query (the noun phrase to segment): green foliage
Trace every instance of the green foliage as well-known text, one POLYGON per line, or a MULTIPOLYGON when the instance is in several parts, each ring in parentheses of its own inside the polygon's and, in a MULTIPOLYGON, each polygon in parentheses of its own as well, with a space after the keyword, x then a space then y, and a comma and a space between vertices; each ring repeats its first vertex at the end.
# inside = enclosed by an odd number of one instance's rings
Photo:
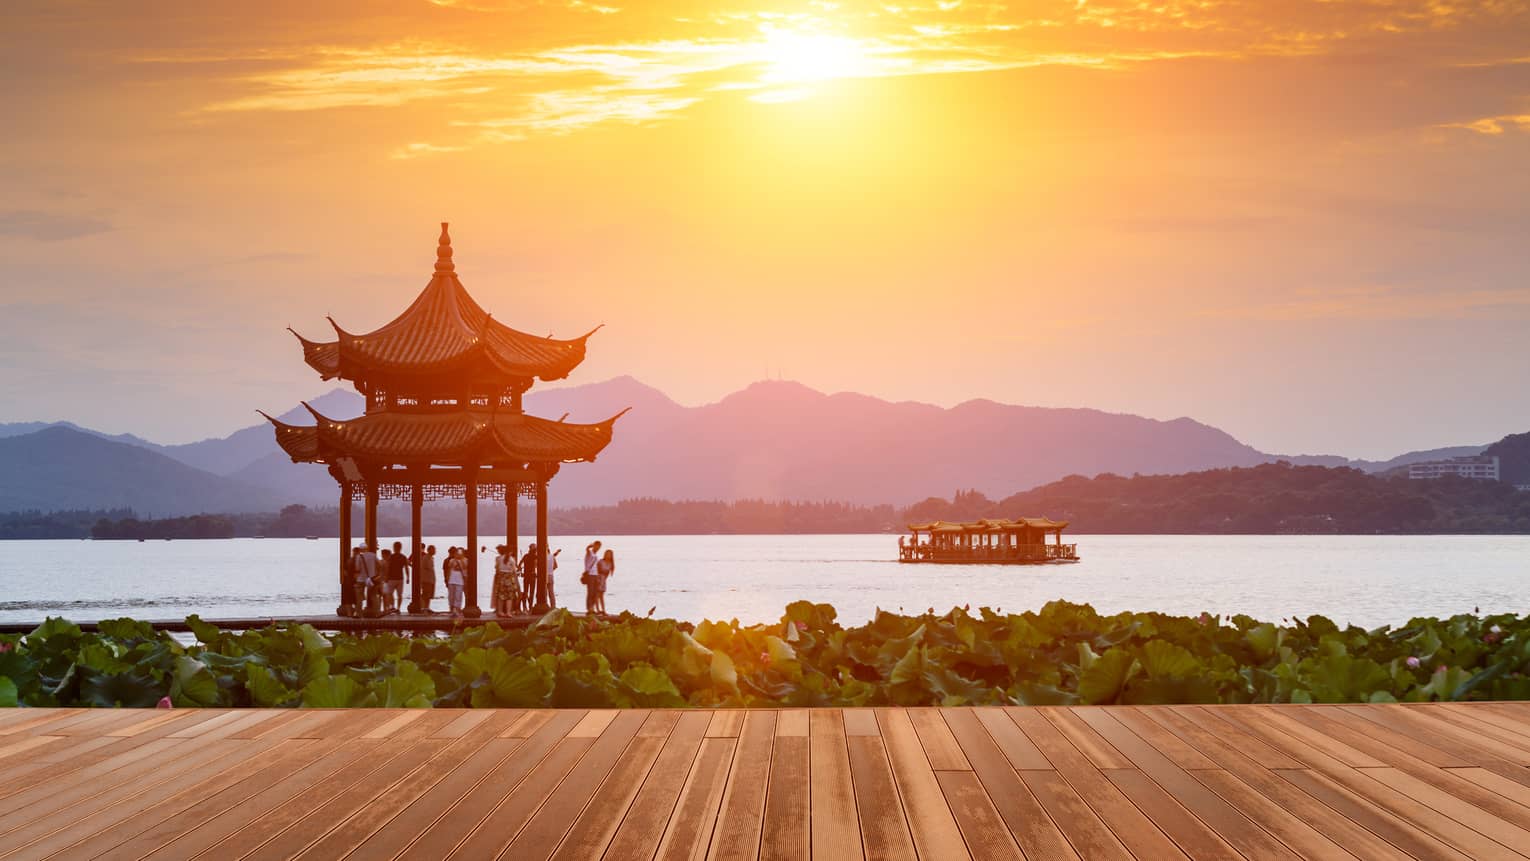
POLYGON ((308 626, 284 625, 237 633, 218 630, 192 617, 192 646, 134 620, 112 620, 93 633, 53 618, 25 636, 0 636, 0 705, 151 706, 168 696, 175 706, 350 707, 602 707, 1071 704, 1202 702, 1371 702, 1530 698, 1530 616, 1415 618, 1398 629, 1343 628, 1318 616, 1276 624, 1247 618, 1181 617, 1152 613, 1101 615, 1089 606, 1055 601, 1034 612, 1004 615, 985 608, 908 616, 880 612, 868 624, 844 628, 829 605, 795 602, 776 624, 744 626, 732 621, 689 624, 628 614, 607 622, 554 611, 527 628, 507 631, 490 622, 446 637, 378 634, 326 636, 308 626))

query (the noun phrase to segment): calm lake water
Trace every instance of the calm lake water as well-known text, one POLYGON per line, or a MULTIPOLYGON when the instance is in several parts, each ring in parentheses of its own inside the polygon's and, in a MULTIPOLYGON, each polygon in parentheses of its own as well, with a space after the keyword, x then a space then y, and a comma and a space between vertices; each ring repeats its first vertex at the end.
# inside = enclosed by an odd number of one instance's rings
MULTIPOLYGON (((1090 603, 1103 612, 1154 610, 1175 613, 1245 613, 1265 619, 1317 613, 1362 625, 1399 624, 1416 615, 1530 611, 1530 536, 1078 536, 1080 565, 1032 567, 897 565, 895 535, 839 536, 618 536, 607 539, 619 562, 608 596, 608 608, 692 620, 737 618, 743 622, 776 621, 786 603, 800 599, 832 603, 846 624, 866 621, 877 607, 908 612, 966 604, 1016 611, 1037 608, 1053 598, 1090 603)), ((337 602, 334 540, 234 539, 172 542, 12 541, 0 553, 0 620, 23 621, 59 614, 79 621, 126 616, 161 620, 197 612, 208 618, 331 614, 337 602)), ((587 536, 564 536, 552 540, 566 560, 556 579, 559 601, 583 609, 577 567, 587 536)), ((465 543, 462 537, 429 538, 438 548, 465 543)), ((481 606, 487 607, 491 575, 480 578, 481 606)), ((480 570, 492 571, 490 549, 480 570)))

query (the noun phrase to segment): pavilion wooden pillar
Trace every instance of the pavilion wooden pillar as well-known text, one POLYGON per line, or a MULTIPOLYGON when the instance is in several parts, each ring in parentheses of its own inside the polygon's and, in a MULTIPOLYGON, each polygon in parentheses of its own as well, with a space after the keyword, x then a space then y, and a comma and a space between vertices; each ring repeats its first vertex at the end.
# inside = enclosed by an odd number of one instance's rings
POLYGON ((509 548, 512 560, 519 559, 518 538, 518 514, 519 484, 512 482, 507 482, 505 486, 506 512, 505 543, 509 548))
POLYGON ((354 585, 354 576, 351 570, 352 515, 353 495, 352 482, 342 481, 340 485, 339 514, 339 560, 340 598, 342 606, 355 606, 354 585))
POLYGON ((535 583, 535 595, 533 611, 539 613, 547 612, 550 608, 548 597, 547 570, 549 557, 548 518, 548 506, 547 497, 548 481, 544 478, 538 480, 536 487, 537 573, 535 583))
POLYGON ((468 560, 466 580, 466 597, 464 615, 470 618, 477 618, 481 616, 478 587, 478 560, 479 556, 478 537, 478 488, 476 467, 468 467, 466 471, 465 492, 467 523, 467 546, 468 560))
POLYGON ((370 479, 366 481, 365 492, 364 533, 367 547, 375 552, 378 548, 378 539, 377 518, 379 502, 380 487, 376 480, 370 479))
POLYGON ((420 566, 421 561, 423 486, 415 482, 411 487, 411 569, 413 573, 411 599, 408 609, 409 613, 420 613, 426 608, 422 606, 422 586, 420 566))

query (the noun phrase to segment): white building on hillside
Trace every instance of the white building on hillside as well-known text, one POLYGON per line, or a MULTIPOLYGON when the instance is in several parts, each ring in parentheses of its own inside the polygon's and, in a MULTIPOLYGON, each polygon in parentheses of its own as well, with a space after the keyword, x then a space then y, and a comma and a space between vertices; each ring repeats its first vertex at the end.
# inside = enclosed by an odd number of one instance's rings
POLYGON ((1409 465, 1408 472, 1409 479, 1434 479, 1448 474, 1468 478, 1496 481, 1500 480, 1500 465, 1498 456, 1484 456, 1457 457, 1441 460, 1420 461, 1409 465))

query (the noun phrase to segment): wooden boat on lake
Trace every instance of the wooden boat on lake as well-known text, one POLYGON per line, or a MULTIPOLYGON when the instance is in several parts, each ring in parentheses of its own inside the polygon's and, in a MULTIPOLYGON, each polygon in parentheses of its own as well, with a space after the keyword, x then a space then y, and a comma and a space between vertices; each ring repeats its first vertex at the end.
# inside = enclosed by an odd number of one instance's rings
POLYGON ((899 563, 969 564, 1057 564, 1078 562, 1077 544, 1062 544, 1062 532, 1069 524, 1065 521, 1055 521, 1043 518, 989 519, 962 523, 942 521, 909 525, 910 536, 899 536, 899 563))

